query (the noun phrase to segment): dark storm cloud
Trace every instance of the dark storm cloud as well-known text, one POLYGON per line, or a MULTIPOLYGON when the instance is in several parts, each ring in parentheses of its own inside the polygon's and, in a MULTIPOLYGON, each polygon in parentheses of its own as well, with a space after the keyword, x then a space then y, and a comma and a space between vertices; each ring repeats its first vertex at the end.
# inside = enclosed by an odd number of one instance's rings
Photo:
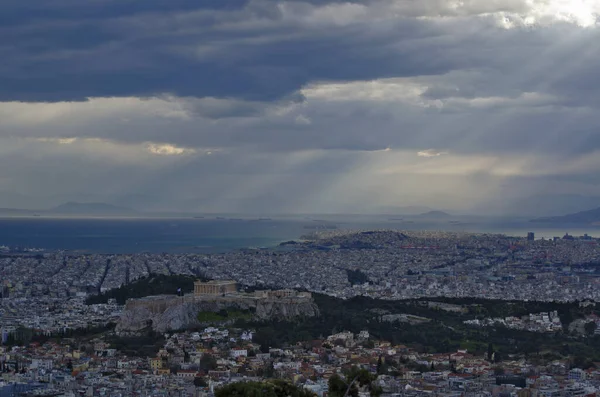
POLYGON ((202 9, 215 10, 235 10, 246 5, 249 0, 204 0, 200 1, 186 0, 146 0, 142 2, 131 0, 92 0, 83 2, 76 0, 55 0, 50 2, 42 0, 32 0, 25 2, 18 0, 4 0, 0 5, 0 26, 14 26, 33 22, 61 20, 97 19, 95 20, 135 15, 146 12, 162 12, 189 11, 202 9))
POLYGON ((223 210, 257 208, 362 209, 367 202, 385 206, 402 201, 409 190, 415 203, 460 191, 453 205, 460 209, 470 195, 483 200, 501 190, 503 197, 557 191, 553 184, 575 191, 597 191, 597 162, 594 155, 600 148, 598 104, 600 100, 600 29, 569 8, 558 16, 556 0, 464 0, 459 3, 448 0, 381 0, 348 2, 321 0, 279 2, 267 0, 227 1, 34 0, 27 2, 8 0, 0 3, 0 189, 38 194, 50 190, 100 195, 100 200, 145 194, 174 209, 173 192, 190 202, 184 208, 201 209, 204 204, 223 210), (349 207, 335 207, 345 199, 349 207))
MULTIPOLYGON (((0 67, 0 100, 45 101, 77 100, 97 96, 148 96, 165 93, 181 96, 196 96, 233 97, 257 100, 274 100, 294 92, 312 80, 354 80, 444 73, 459 68, 477 66, 478 59, 467 50, 447 51, 449 40, 439 26, 412 19, 400 19, 378 29, 365 29, 367 25, 356 23, 336 27, 327 25, 310 28, 281 20, 281 13, 275 2, 194 2, 181 0, 172 2, 150 1, 141 3, 125 2, 77 2, 65 1, 49 4, 41 1, 32 13, 17 2, 3 3, 0 13, 4 19, 0 29, 0 56, 5 60, 0 67)), ((476 37, 470 37, 474 45, 482 45, 476 37)), ((309 2, 303 2, 303 7, 310 7, 309 2)))
MULTIPOLYGON (((598 33, 593 30, 583 31, 567 25, 530 29, 500 29, 485 18, 441 19, 414 19, 408 15, 465 15, 492 10, 525 10, 521 1, 493 2, 486 6, 466 1, 462 10, 455 10, 443 1, 431 1, 420 4, 399 3, 405 16, 374 22, 369 17, 357 18, 347 23, 310 23, 313 6, 351 4, 340 1, 324 0, 288 2, 285 16, 278 2, 237 0, 231 1, 152 0, 141 2, 111 0, 82 2, 72 0, 20 2, 9 0, 0 5, 0 56, 4 61, 0 66, 0 100, 45 101, 79 100, 101 96, 149 96, 166 93, 179 96, 232 98, 271 101, 290 95, 309 82, 323 80, 346 81, 408 76, 438 75, 463 70, 468 77, 460 87, 430 87, 423 96, 429 98, 461 97, 468 98, 496 95, 513 96, 525 91, 539 91, 570 95, 564 101, 588 100, 596 97, 599 65, 590 44, 598 51, 598 33)), ((355 2, 357 6, 382 4, 378 2, 355 2)), ((341 10, 331 12, 342 16, 341 10)))

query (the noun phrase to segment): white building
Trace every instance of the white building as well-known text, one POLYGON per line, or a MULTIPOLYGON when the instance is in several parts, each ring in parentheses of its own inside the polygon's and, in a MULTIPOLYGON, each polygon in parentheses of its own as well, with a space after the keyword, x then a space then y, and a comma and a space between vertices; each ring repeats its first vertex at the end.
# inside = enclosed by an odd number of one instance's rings
POLYGON ((233 349, 230 351, 230 355, 234 358, 243 357, 247 357, 248 353, 246 349, 233 349))
POLYGON ((53 369, 53 360, 49 359, 33 359, 30 368, 35 369, 35 368, 39 369, 43 369, 49 371, 53 369))

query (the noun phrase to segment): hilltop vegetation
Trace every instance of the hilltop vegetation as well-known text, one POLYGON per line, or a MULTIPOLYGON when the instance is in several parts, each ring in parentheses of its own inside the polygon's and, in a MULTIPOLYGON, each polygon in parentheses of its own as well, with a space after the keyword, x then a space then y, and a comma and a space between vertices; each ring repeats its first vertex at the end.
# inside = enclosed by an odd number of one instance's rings
POLYGON ((346 330, 356 333, 367 329, 375 339, 390 341, 393 345, 404 344, 425 352, 444 352, 455 351, 460 348, 467 348, 470 352, 484 354, 491 342, 500 355, 514 354, 568 356, 579 357, 580 361, 600 360, 600 337, 578 338, 566 332, 544 334, 501 327, 477 328, 466 326, 463 321, 476 318, 500 317, 557 310, 562 320, 568 322, 592 313, 592 308, 579 308, 578 303, 514 302, 468 299, 437 299, 435 301, 458 305, 466 305, 464 312, 452 312, 429 306, 428 300, 389 301, 360 297, 344 300, 318 294, 313 294, 322 316, 295 322, 283 322, 275 320, 270 322, 237 321, 237 326, 256 328, 255 341, 268 347, 280 347, 286 344, 318 339, 346 330), (431 319, 429 323, 416 325, 397 321, 391 322, 382 320, 384 314, 411 314, 431 319))
POLYGON ((219 323, 238 320, 242 319, 249 320, 253 317, 253 310, 241 310, 233 307, 225 309, 219 310, 218 312, 206 311, 202 311, 198 313, 197 318, 200 323, 219 323))
POLYGON ((91 296, 86 299, 86 304, 96 304, 107 303, 109 299, 116 299, 117 303, 123 305, 128 299, 145 297, 147 296, 167 294, 176 294, 179 287, 183 293, 189 293, 193 291, 194 283, 200 277, 184 275, 156 275, 152 274, 146 277, 143 277, 131 283, 122 286, 118 288, 112 289, 98 295, 91 296))

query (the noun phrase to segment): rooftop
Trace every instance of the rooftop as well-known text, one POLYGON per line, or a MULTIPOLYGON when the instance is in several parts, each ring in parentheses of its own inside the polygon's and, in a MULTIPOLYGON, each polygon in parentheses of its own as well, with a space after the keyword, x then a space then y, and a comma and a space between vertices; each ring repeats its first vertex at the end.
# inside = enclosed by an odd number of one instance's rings
POLYGON ((212 281, 205 282, 199 281, 195 281, 195 284, 212 285, 216 285, 216 286, 233 284, 238 283, 234 280, 210 280, 212 281))

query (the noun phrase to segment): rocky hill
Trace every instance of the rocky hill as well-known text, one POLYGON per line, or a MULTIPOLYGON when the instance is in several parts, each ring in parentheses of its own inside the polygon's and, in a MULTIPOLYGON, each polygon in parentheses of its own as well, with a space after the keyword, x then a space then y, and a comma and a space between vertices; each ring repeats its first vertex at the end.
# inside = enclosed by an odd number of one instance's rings
POLYGON ((127 335, 136 334, 149 328, 157 332, 164 332, 170 330, 178 330, 203 325, 198 319, 198 314, 202 312, 212 312, 216 313, 223 310, 232 310, 247 311, 253 313, 253 317, 260 320, 268 320, 274 318, 282 320, 292 320, 296 318, 319 316, 318 307, 311 298, 298 298, 266 299, 251 297, 244 298, 228 296, 203 297, 202 299, 195 299, 191 296, 181 297, 173 295, 161 295, 128 300, 115 331, 120 335, 127 335))

